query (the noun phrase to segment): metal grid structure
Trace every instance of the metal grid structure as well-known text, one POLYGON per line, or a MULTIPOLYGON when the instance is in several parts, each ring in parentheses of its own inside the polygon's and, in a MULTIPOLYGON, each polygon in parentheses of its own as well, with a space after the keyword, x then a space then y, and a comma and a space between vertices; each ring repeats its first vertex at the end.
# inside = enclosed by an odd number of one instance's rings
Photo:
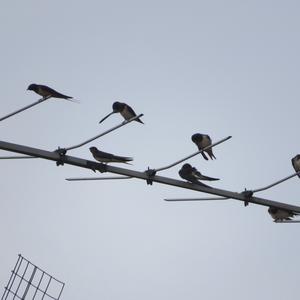
POLYGON ((65 285, 66 284, 62 282, 38 267, 31 262, 20 254, 19 253, 18 258, 4 292, 2 296, 1 300, 11 300, 15 299, 26 300, 34 299, 39 300, 51 300, 49 299, 59 300, 65 285))

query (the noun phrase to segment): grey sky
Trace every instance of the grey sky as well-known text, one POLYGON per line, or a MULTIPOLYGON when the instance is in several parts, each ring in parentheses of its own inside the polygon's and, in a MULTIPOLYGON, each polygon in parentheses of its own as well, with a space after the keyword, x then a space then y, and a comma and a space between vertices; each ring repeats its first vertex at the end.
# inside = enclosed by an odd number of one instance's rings
MULTIPOLYGON (((148 167, 160 167, 197 150, 189 138, 196 132, 208 133, 215 141, 232 134, 231 140, 214 148, 217 160, 206 162, 199 155, 189 162, 208 176, 222 178, 212 186, 235 191, 260 187, 293 173, 290 160, 299 151, 299 52, 299 1, 77 1, 28 1, 0 1, 1 71, 1 115, 7 114, 38 99, 37 95, 25 90, 31 82, 46 84, 81 101, 79 105, 61 100, 50 100, 3 122, 0 129, 2 140, 50 150, 76 144, 117 124, 123 119, 115 114, 99 126, 98 121, 111 111, 111 104, 117 100, 127 102, 139 113, 144 113, 144 125, 134 122, 103 138, 69 153, 75 156, 92 159, 88 147, 95 146, 105 151, 135 158, 132 169, 144 170, 148 167)), ((245 209, 239 201, 195 203, 165 203, 163 197, 195 197, 203 194, 155 184, 151 187, 139 180, 102 182, 65 182, 65 177, 94 176, 91 172, 68 166, 56 167, 54 162, 36 160, 1 161, 1 194, 0 233, 2 240, 0 282, 3 289, 19 252, 67 284, 61 299, 144 299, 205 300, 226 299, 294 299, 298 294, 299 251, 300 244, 296 237, 299 230, 298 224, 274 224, 267 212, 267 208, 251 205, 245 209)), ((293 179, 259 195, 266 198, 299 205, 300 179, 293 179)), ((178 179, 179 166, 160 174, 178 179)))

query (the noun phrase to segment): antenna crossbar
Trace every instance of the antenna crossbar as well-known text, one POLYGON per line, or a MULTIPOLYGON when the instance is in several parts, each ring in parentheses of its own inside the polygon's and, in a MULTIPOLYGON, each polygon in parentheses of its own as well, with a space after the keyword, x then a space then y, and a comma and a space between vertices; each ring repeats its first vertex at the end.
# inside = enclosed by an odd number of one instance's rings
MULTIPOLYGON (((89 169, 94 171, 97 170, 101 172, 108 172, 120 175, 132 177, 148 181, 149 177, 147 171, 143 172, 117 167, 95 162, 71 156, 66 155, 62 157, 59 153, 44 150, 16 144, 0 141, 0 149, 37 157, 49 160, 56 161, 58 165, 67 164, 83 168, 89 169)), ((166 177, 155 175, 151 177, 151 181, 163 184, 206 193, 222 197, 235 199, 244 202, 257 204, 270 207, 271 206, 291 211, 300 213, 300 207, 284 203, 266 199, 252 196, 248 196, 244 193, 233 192, 225 190, 210 187, 206 187, 166 177)))

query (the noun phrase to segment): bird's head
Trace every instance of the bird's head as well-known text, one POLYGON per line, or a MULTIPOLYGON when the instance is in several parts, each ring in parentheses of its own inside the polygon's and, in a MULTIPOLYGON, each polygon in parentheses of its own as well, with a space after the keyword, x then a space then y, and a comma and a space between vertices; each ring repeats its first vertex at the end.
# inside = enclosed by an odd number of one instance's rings
POLYGON ((118 102, 114 102, 112 106, 113 112, 113 113, 117 113, 122 111, 124 108, 126 104, 124 103, 118 102))
POLYGON ((184 170, 188 170, 192 169, 192 166, 189 164, 187 163, 183 165, 182 168, 184 170))
POLYGON ((299 160, 300 160, 300 154, 298 154, 292 159, 296 161, 299 160))
POLYGON ((97 151, 98 149, 95 147, 90 147, 89 149, 91 153, 93 153, 97 151))
POLYGON ((202 134, 198 133, 194 134, 193 134, 191 138, 191 140, 195 143, 200 142, 202 140, 203 136, 202 134))
POLYGON ((31 90, 36 91, 38 86, 36 85, 38 84, 30 84, 27 89, 27 90, 31 90))
POLYGON ((278 208, 274 207, 269 207, 268 212, 271 214, 276 214, 278 212, 278 208))
POLYGON ((112 106, 113 111, 106 116, 101 120, 98 122, 101 123, 106 119, 113 114, 121 112, 124 108, 126 104, 124 103, 118 102, 114 102, 112 106))

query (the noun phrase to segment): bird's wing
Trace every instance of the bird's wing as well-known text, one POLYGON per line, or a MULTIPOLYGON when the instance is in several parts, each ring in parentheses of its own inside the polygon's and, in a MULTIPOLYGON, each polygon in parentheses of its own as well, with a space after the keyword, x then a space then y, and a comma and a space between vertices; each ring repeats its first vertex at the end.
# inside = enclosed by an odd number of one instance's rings
POLYGON ((126 105, 126 108, 129 114, 133 116, 136 116, 136 114, 132 108, 128 105, 126 105))
POLYGON ((201 178, 198 179, 203 180, 212 181, 221 180, 219 178, 215 178, 207 176, 201 175, 201 178))
POLYGON ((191 172, 192 175, 200 179, 202 176, 202 174, 194 167, 192 167, 191 172))
POLYGON ((112 159, 114 156, 113 154, 101 151, 97 149, 98 150, 94 152, 94 154, 96 157, 108 159, 112 159))
MULTIPOLYGON (((202 186, 211 188, 211 187, 207 185, 202 183, 203 182, 198 181, 198 176, 195 175, 195 171, 194 173, 192 169, 192 172, 191 173, 187 173, 182 171, 181 169, 179 172, 179 174, 181 178, 186 180, 192 183, 197 184, 202 186)), ((192 168, 194 169, 196 168, 192 168)), ((200 173, 199 171, 198 173, 200 173)), ((197 170, 196 171, 197 173, 197 170)))
POLYGON ((134 159, 131 157, 127 157, 121 156, 113 155, 113 158, 119 161, 125 161, 123 162, 127 161, 131 161, 134 159))
POLYGON ((220 179, 216 178, 215 178, 203 175, 194 167, 192 169, 192 174, 198 179, 200 180, 215 181, 220 179))
POLYGON ((50 95, 51 93, 52 97, 67 99, 72 99, 73 97, 62 94, 51 88, 47 86, 43 85, 41 85, 41 88, 45 89, 50 95))
POLYGON ((133 159, 132 157, 128 157, 120 156, 105 152, 98 150, 97 149, 96 156, 97 156, 112 160, 119 161, 132 161, 133 159))

